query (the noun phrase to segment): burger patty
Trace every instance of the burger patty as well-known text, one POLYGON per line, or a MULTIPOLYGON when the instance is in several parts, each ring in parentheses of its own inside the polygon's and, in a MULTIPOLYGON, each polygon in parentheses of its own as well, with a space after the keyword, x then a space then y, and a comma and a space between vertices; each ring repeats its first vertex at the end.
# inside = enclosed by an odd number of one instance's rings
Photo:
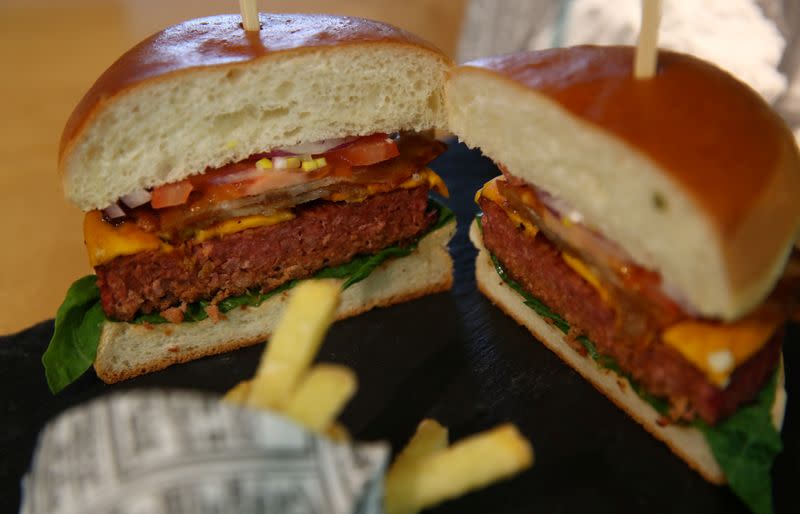
POLYGON ((584 335, 594 342, 599 352, 610 357, 651 395, 667 398, 677 416, 690 419, 696 415, 711 425, 734 412, 738 406, 754 399, 774 371, 779 359, 782 335, 778 333, 758 352, 734 371, 728 385, 723 389, 718 388, 678 352, 660 341, 660 332, 650 320, 641 320, 638 325, 654 327, 650 334, 642 333, 635 337, 621 325, 620 320, 630 323, 633 313, 618 313, 618 308, 603 299, 598 291, 564 262, 559 249, 539 233, 536 237, 529 236, 509 218, 503 209, 489 199, 481 198, 479 202, 484 214, 482 221, 484 245, 502 264, 510 276, 526 290, 564 318, 570 325, 569 341, 578 351, 586 352, 576 337, 584 335))
POLYGON ((344 264, 360 254, 373 254, 384 248, 416 238, 435 221, 436 213, 428 211, 428 187, 409 188, 376 195, 357 203, 318 201, 295 207, 295 219, 269 226, 254 228, 201 242, 187 242, 169 251, 151 251, 120 257, 95 269, 104 312, 112 319, 130 321, 138 313, 160 312, 203 299, 215 302, 257 287, 264 293, 292 279, 305 278, 326 267, 344 264))

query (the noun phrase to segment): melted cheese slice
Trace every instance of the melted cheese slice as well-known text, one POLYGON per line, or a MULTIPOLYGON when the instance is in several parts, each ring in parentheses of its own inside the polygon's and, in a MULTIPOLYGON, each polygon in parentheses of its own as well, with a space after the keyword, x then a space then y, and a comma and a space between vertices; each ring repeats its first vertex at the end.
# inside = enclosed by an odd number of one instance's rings
MULTIPOLYGON (((92 211, 86 214, 84 221, 84 238, 88 253, 91 266, 95 267, 109 262, 117 257, 155 250, 168 251, 173 248, 153 234, 143 230, 133 223, 125 222, 114 225, 103 220, 101 211, 92 211)), ((220 222, 197 232, 194 237, 195 241, 199 242, 256 227, 272 225, 295 218, 294 214, 290 211, 284 210, 268 216, 257 215, 234 218, 220 222)))
POLYGON ((409 189, 414 188, 427 183, 430 189, 436 191, 445 198, 449 198, 449 191, 444 181, 439 175, 429 168, 424 168, 409 179, 400 185, 400 188, 409 189))
POLYGON ((762 309, 741 320, 731 323, 723 324, 699 320, 690 320, 674 325, 662 333, 662 341, 675 349, 705 374, 711 382, 720 387, 725 387, 729 382, 731 373, 741 364, 751 357, 769 341, 784 321, 783 317, 762 309))
POLYGON ((486 183, 481 189, 476 192, 474 199, 476 203, 482 197, 493 202, 503 209, 507 216, 518 226, 522 226, 525 233, 532 237, 536 236, 539 230, 538 226, 523 218, 512 209, 507 206, 507 202, 500 192, 497 186, 497 182, 501 180, 505 180, 503 176, 498 176, 486 183))
POLYGON ((130 255, 145 251, 160 249, 164 243, 156 236, 141 229, 133 223, 123 223, 115 225, 104 221, 101 211, 96 210, 87 213, 84 219, 84 239, 87 249, 91 266, 95 267, 106 263, 119 256, 130 255))
POLYGON ((270 215, 256 215, 232 218, 218 223, 207 228, 199 231, 195 234, 194 239, 199 242, 229 234, 239 232, 251 228, 274 225, 281 222, 290 220, 296 217, 290 210, 282 210, 270 215))
POLYGON ((429 168, 423 168, 402 183, 396 186, 386 183, 379 183, 367 184, 365 188, 356 192, 351 192, 343 193, 339 192, 331 194, 327 199, 331 201, 343 201, 352 203, 361 202, 374 195, 391 191, 397 189, 412 189, 427 184, 430 189, 435 191, 445 197, 449 197, 449 192, 444 182, 439 175, 429 168))
POLYGON ((609 301, 609 294, 606 288, 602 284, 598 278, 583 261, 562 251, 561 256, 565 263, 591 285, 600 295, 603 301, 609 301))

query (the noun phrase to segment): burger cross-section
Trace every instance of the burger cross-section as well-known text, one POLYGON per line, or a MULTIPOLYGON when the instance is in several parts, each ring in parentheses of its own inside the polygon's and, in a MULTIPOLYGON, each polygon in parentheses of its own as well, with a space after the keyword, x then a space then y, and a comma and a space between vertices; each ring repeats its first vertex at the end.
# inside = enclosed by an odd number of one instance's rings
POLYGON ((426 165, 446 149, 432 134, 446 125, 442 84, 452 61, 432 45, 395 27, 367 20, 325 15, 261 15, 259 31, 245 32, 237 15, 224 15, 188 21, 161 31, 128 51, 103 73, 72 113, 63 133, 59 161, 66 197, 85 211, 84 237, 94 273, 74 283, 57 317, 56 331, 44 360, 51 389, 61 390, 93 364, 102 380, 115 382, 177 363, 263 341, 274 327, 289 289, 300 280, 315 277, 339 278, 344 289, 339 318, 451 288, 453 264, 446 247, 456 227, 452 211, 428 194, 449 195, 443 180, 426 165))
POLYGON ((633 77, 634 48, 585 46, 491 57, 456 67, 446 86, 450 129, 469 145, 478 148, 496 163, 502 174, 484 185, 475 197, 481 211, 469 234, 478 251, 476 278, 481 291, 712 483, 727 483, 752 508, 763 513, 771 501, 769 469, 781 446, 779 431, 786 401, 781 354, 784 323, 797 311, 800 300, 800 256, 793 248, 800 226, 800 159, 794 137, 782 119, 755 92, 715 66, 688 55, 659 50, 656 75, 643 81, 633 77))

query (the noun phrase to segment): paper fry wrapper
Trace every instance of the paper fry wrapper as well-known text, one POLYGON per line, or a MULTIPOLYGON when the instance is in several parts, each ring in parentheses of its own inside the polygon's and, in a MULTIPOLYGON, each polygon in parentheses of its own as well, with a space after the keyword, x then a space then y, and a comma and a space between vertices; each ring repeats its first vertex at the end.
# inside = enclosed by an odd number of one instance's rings
POLYGON ((293 513, 369 514, 382 512, 383 478, 389 454, 388 446, 380 443, 360 444, 337 443, 307 431, 281 416, 239 408, 220 402, 219 397, 189 392, 137 391, 110 395, 70 409, 49 423, 41 433, 30 470, 23 482, 22 514, 112 513, 116 514, 163 513, 293 513))

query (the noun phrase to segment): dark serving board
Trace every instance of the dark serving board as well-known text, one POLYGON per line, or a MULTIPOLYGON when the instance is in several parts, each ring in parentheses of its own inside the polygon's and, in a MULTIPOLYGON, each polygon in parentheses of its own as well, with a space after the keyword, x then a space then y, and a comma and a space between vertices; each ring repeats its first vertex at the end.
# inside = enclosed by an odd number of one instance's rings
MULTIPOLYGON (((450 186, 450 204, 458 214, 459 230, 451 245, 456 266, 454 290, 335 323, 322 349, 318 360, 346 364, 358 373, 360 388, 341 418, 358 440, 388 439, 396 449, 404 443, 422 417, 433 417, 449 427, 454 440, 506 421, 514 421, 533 443, 537 455, 534 468, 511 480, 435 508, 438 513, 616 512, 685 513, 747 512, 729 490, 708 484, 538 342, 476 291, 473 273, 475 251, 467 239, 467 228, 476 209, 473 193, 498 171, 486 158, 455 143, 433 166, 450 186)), ((37 434, 45 422, 69 406, 116 389, 168 387, 222 392, 254 373, 263 345, 178 366, 113 386, 104 385, 91 372, 56 397, 48 392, 40 360, 54 327, 50 320, 15 335, 0 339, 0 512, 14 512, 19 508, 19 480, 29 465, 37 434)), ((773 475, 776 512, 791 512, 800 498, 795 482, 800 472, 800 404, 792 393, 800 392, 800 330, 790 326, 785 349, 789 403, 783 433, 785 450, 775 463, 773 475)))

